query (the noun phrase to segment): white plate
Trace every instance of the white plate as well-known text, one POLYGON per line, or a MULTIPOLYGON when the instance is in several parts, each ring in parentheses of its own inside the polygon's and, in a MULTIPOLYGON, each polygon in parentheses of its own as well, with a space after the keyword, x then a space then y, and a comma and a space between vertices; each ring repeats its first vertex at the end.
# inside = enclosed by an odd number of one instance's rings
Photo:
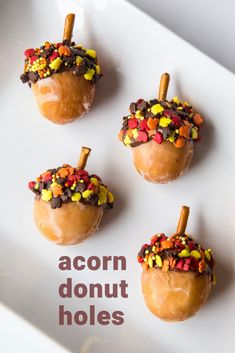
MULTIPOLYGON (((0 136, 1 170, 0 176, 1 196, 0 301, 71 352, 127 352, 131 350, 136 353, 154 351, 171 353, 177 351, 194 353, 202 350, 208 353, 224 351, 233 352, 234 340, 231 334, 235 316, 234 285, 235 210, 234 205, 235 191, 234 116, 235 80, 233 75, 126 2, 119 0, 86 0, 23 1, 13 1, 1 2, 1 47, 0 56, 1 84, 1 123, 0 136), (157 232, 174 233, 180 209, 182 203, 191 206, 191 215, 187 230, 206 245, 213 248, 217 262, 218 285, 213 290, 208 303, 194 318, 182 323, 169 324, 156 319, 145 307, 140 289, 140 277, 141 269, 136 260, 136 255, 141 245, 157 232), (141 97, 148 99, 153 98, 157 91, 159 76, 166 71, 171 73, 170 97, 176 95, 191 102, 206 118, 206 123, 202 130, 203 140, 197 147, 191 170, 185 175, 170 185, 155 185, 145 182, 134 170, 129 151, 117 140, 117 134, 130 102, 141 97), (104 74, 103 79, 98 83, 96 100, 91 113, 81 120, 66 126, 57 126, 40 117, 30 89, 19 81, 23 66, 23 52, 25 48, 39 45, 46 40, 60 40, 63 30, 63 20, 67 12, 75 12, 77 16, 74 37, 88 47, 97 49, 104 74), (107 211, 99 232, 80 246, 66 247, 55 246, 38 234, 32 219, 33 194, 27 189, 27 182, 48 168, 59 165, 63 162, 76 164, 81 144, 93 148, 87 169, 99 174, 115 193, 117 200, 114 211, 107 211), (129 299, 61 299, 58 294, 58 285, 71 276, 75 282, 117 282, 124 278, 129 284, 129 299), (73 312, 87 309, 95 303, 97 310, 124 311, 125 321, 124 325, 58 326, 58 307, 60 303, 73 312), (80 254, 87 258, 92 255, 123 255, 127 257, 127 271, 85 271, 61 272, 58 268, 58 258, 63 255, 73 257, 80 254)), ((25 352, 20 343, 10 337, 11 327, 0 341, 11 351, 25 352)), ((33 338, 28 329, 29 345, 40 345, 41 340, 33 338)))

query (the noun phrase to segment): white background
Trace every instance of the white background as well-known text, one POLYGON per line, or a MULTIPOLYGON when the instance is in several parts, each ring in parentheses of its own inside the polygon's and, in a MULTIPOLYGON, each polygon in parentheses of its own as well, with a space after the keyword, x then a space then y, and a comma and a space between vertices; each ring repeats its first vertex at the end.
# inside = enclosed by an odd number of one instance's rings
MULTIPOLYGON (((62 347, 73 353, 147 352, 170 353, 175 351, 197 353, 202 350, 208 353, 234 353, 233 331, 235 314, 234 295, 235 285, 234 238, 235 220, 234 213, 235 183, 234 131, 235 125, 233 110, 229 102, 235 102, 235 80, 232 74, 138 11, 119 0, 7 0, 0 0, 0 31, 2 35, 2 49, 0 53, 0 122, 1 188, 0 223, 0 353, 22 353, 65 352, 62 347), (156 319, 145 307, 140 289, 140 278, 141 269, 135 258, 140 246, 155 232, 174 233, 181 203, 189 205, 191 209, 188 231, 207 247, 211 247, 215 253, 218 284, 212 291, 209 301, 196 317, 183 323, 168 324, 156 319), (118 142, 117 135, 121 122, 131 100, 141 97, 152 98, 156 92, 160 75, 167 70, 171 73, 170 98, 176 94, 192 103, 206 118, 206 124, 202 131, 202 142, 197 146, 190 171, 183 177, 169 185, 152 185, 141 178, 134 170, 128 150, 118 142), (56 126, 41 118, 29 88, 21 84, 19 76, 22 71, 22 54, 24 49, 42 41, 60 38, 65 14, 72 11, 77 13, 74 36, 89 47, 96 48, 104 71, 104 76, 98 86, 95 104, 89 116, 68 126, 56 126), (44 239, 36 230, 32 218, 33 195, 27 188, 27 182, 44 170, 62 163, 76 163, 81 145, 91 146, 92 150, 87 169, 100 175, 117 197, 116 207, 105 215, 99 232, 78 247, 58 247, 44 239), (57 326, 58 306, 61 302, 56 289, 66 276, 57 270, 58 256, 66 255, 73 257, 80 253, 87 257, 94 254, 98 256, 123 254, 127 257, 128 269, 125 274, 99 271, 100 282, 112 282, 126 279, 129 284, 129 299, 114 301, 103 299, 97 301, 97 307, 112 310, 117 308, 125 312, 126 323, 118 329, 114 327, 61 327, 57 326), (148 55, 140 55, 139 44, 148 55)), ((89 300, 80 301, 72 300, 67 304, 73 312, 90 304, 89 300)), ((92 274, 85 272, 80 274, 72 273, 74 279, 84 282, 93 280, 92 274)), ((179 11, 180 1, 174 1, 179 11)), ((164 14, 162 7, 155 11, 164 14)), ((197 17, 190 14, 191 22, 197 17)), ((212 27, 208 24, 207 31, 212 27)))
POLYGON ((235 73, 235 0, 128 0, 132 3, 147 13, 162 24, 217 61, 230 70, 235 73))

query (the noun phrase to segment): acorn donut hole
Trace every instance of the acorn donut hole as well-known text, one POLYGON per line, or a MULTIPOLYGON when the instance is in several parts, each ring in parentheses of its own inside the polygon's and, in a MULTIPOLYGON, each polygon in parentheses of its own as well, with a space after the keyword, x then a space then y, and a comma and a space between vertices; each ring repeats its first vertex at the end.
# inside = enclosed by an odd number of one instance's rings
POLYGON ((143 270, 141 279, 142 287, 142 291, 146 305, 153 314, 164 321, 183 321, 195 315, 207 300, 211 290, 211 285, 215 283, 215 275, 213 274, 214 264, 214 260, 212 256, 211 249, 204 250, 192 237, 185 233, 189 211, 189 207, 183 206, 181 212, 176 234, 168 238, 162 233, 157 234, 152 237, 150 244, 144 244, 141 249, 138 255, 138 261, 142 266, 143 270))
POLYGON ((62 42, 58 43, 45 42, 40 48, 25 50, 25 59, 24 72, 21 76, 22 83, 28 83, 31 87, 40 111, 42 115, 51 121, 58 124, 64 124, 72 122, 75 119, 81 117, 89 110, 94 98, 95 92, 95 84, 101 76, 100 67, 97 62, 96 50, 87 49, 71 41, 75 16, 74 14, 68 14, 65 20, 64 33, 62 42))
POLYGON ((193 156, 194 146, 194 142, 199 141, 199 129, 203 121, 202 115, 194 113, 192 107, 186 102, 182 102, 175 96, 171 101, 167 101, 166 98, 170 77, 166 72, 161 78, 158 99, 147 101, 140 99, 137 102, 131 103, 129 110, 130 114, 123 118, 123 125, 118 137, 124 145, 131 147, 133 154, 133 159, 134 165, 139 174, 149 181, 155 183, 167 183, 176 179, 187 171, 190 165, 193 156))
POLYGON ((75 169, 66 163, 61 167, 48 170, 42 174, 34 181, 29 182, 29 187, 35 194, 34 208, 33 212, 35 224, 38 229, 46 238, 59 245, 73 245, 81 242, 97 231, 100 224, 105 209, 112 208, 114 199, 113 195, 96 174, 89 174, 85 169, 87 159, 90 153, 90 149, 83 146, 78 165, 75 169))

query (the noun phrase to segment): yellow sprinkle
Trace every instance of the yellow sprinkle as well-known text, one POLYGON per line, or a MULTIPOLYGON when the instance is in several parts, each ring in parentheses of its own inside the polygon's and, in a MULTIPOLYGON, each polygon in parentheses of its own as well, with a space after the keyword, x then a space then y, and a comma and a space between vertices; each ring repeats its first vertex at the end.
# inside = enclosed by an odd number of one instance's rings
POLYGON ((124 144, 126 145, 130 145, 131 144, 131 140, 127 134, 124 139, 124 144))
POLYGON ((196 128, 192 128, 191 134, 192 138, 193 139, 197 139, 198 137, 198 133, 196 128))
POLYGON ((173 102, 177 104, 178 106, 180 102, 177 96, 176 96, 172 99, 173 101, 173 102))
POLYGON ((184 249, 177 255, 180 257, 189 257, 190 256, 190 252, 186 249, 184 249))
POLYGON ((82 63, 83 59, 82 57, 78 56, 76 56, 76 65, 78 66, 82 63))
POLYGON ((99 65, 96 65, 96 73, 99 74, 100 74, 101 70, 99 65))
POLYGON ((93 177, 90 178, 91 183, 95 185, 96 186, 100 185, 99 184, 99 182, 97 178, 93 177))
POLYGON ((101 204, 106 203, 107 199, 107 197, 105 193, 101 192, 98 194, 99 199, 98 200, 98 205, 103 205, 101 204))
POLYGON ((93 58, 96 58, 97 55, 95 50, 89 49, 87 49, 86 52, 86 54, 93 58))
POLYGON ((50 68, 54 70, 58 70, 61 65, 62 61, 58 56, 56 59, 52 61, 49 65, 50 68))
POLYGON ((163 127, 167 127, 171 122, 171 119, 170 118, 162 117, 161 119, 160 117, 159 126, 163 127))
POLYGON ((145 257, 144 260, 144 262, 147 262, 148 261, 145 257))
POLYGON ((53 182, 50 187, 54 187, 58 185, 60 185, 54 181, 53 182))
POLYGON ((41 193, 41 198, 43 201, 47 201, 47 202, 51 200, 52 198, 52 191, 44 189, 43 189, 41 193))
POLYGON ((149 257, 148 260, 148 264, 151 269, 153 266, 153 261, 151 257, 149 257))
POLYGON ((201 256, 200 252, 196 250, 192 250, 191 252, 191 256, 192 256, 197 259, 201 258, 201 256))
POLYGON ((135 114, 136 117, 138 118, 142 118, 143 116, 143 115, 140 110, 137 110, 135 114))
POLYGON ((109 193, 108 192, 108 190, 105 186, 101 185, 99 187, 99 192, 101 192, 105 194, 109 193))
POLYGON ((162 267, 162 260, 160 256, 158 255, 157 254, 155 260, 158 267, 162 267))
POLYGON ((87 80, 92 80, 95 73, 95 70, 93 69, 88 69, 86 73, 85 75, 84 73, 84 78, 87 80))
POLYGON ((83 198, 87 198, 94 192, 91 190, 87 190, 83 192, 82 195, 83 198))
POLYGON ((133 138, 135 138, 135 140, 138 136, 138 130, 137 129, 133 129, 132 132, 133 138))
POLYGON ((216 277, 214 273, 212 279, 212 284, 215 285, 216 283, 216 277))
POLYGON ((112 193, 110 192, 108 192, 107 197, 108 197, 108 201, 111 203, 115 202, 114 201, 114 197, 112 193))
POLYGON ((164 110, 164 109, 160 104, 156 104, 151 107, 151 112, 155 115, 156 115, 163 112, 164 110))
POLYGON ((145 254, 149 254, 149 250, 145 250, 145 254))
POLYGON ((80 200, 81 198, 81 194, 79 193, 75 193, 71 196, 71 200, 75 202, 80 200))
POLYGON ((34 187, 35 190, 38 190, 39 186, 39 184, 37 182, 34 187))
POLYGON ((208 250, 204 250, 206 251, 204 252, 207 259, 209 262, 211 259, 211 255, 209 251, 208 250))
POLYGON ((168 141, 173 142, 175 141, 175 134, 173 131, 171 134, 167 139, 168 141))

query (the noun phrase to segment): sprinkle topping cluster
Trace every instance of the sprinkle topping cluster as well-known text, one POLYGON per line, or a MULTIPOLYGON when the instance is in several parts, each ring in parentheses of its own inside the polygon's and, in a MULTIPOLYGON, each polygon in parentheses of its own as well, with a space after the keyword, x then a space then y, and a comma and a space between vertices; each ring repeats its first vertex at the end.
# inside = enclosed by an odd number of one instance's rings
POLYGON ((211 249, 204 250, 202 246, 200 245, 187 234, 181 235, 176 234, 169 238, 164 234, 163 233, 152 236, 150 244, 144 244, 139 253, 137 258, 139 263, 143 264, 147 268, 158 268, 166 272, 169 270, 187 271, 196 271, 199 273, 205 273, 211 275, 212 281, 216 281, 213 274, 214 262, 212 255, 211 249))
POLYGON ((113 208, 114 196, 102 182, 100 178, 95 174, 89 175, 87 171, 74 168, 67 164, 62 165, 64 166, 54 169, 50 169, 43 173, 34 181, 29 182, 28 186, 36 195, 36 197, 50 203, 52 209, 60 208, 63 203, 72 202, 81 202, 85 204, 93 205, 98 207, 113 208))
POLYGON ((194 113, 192 107, 186 102, 182 102, 175 96, 171 101, 160 101, 156 99, 147 101, 140 99, 136 102, 131 104, 129 108, 130 115, 123 117, 123 125, 118 138, 125 144, 123 145, 134 147, 142 143, 146 143, 150 140, 153 140, 160 145, 164 141, 170 141, 178 148, 182 148, 187 140, 199 141, 199 129, 204 120, 199 113, 194 113))
POLYGON ((100 67, 97 63, 96 51, 91 49, 87 49, 79 45, 75 45, 74 41, 71 43, 66 40, 60 43, 54 43, 46 42, 39 48, 32 48, 25 50, 24 54, 25 56, 24 72, 20 77, 23 83, 35 83, 37 80, 45 78, 55 73, 58 73, 63 71, 72 70, 75 75, 84 76, 85 79, 94 83, 101 77, 100 67))

